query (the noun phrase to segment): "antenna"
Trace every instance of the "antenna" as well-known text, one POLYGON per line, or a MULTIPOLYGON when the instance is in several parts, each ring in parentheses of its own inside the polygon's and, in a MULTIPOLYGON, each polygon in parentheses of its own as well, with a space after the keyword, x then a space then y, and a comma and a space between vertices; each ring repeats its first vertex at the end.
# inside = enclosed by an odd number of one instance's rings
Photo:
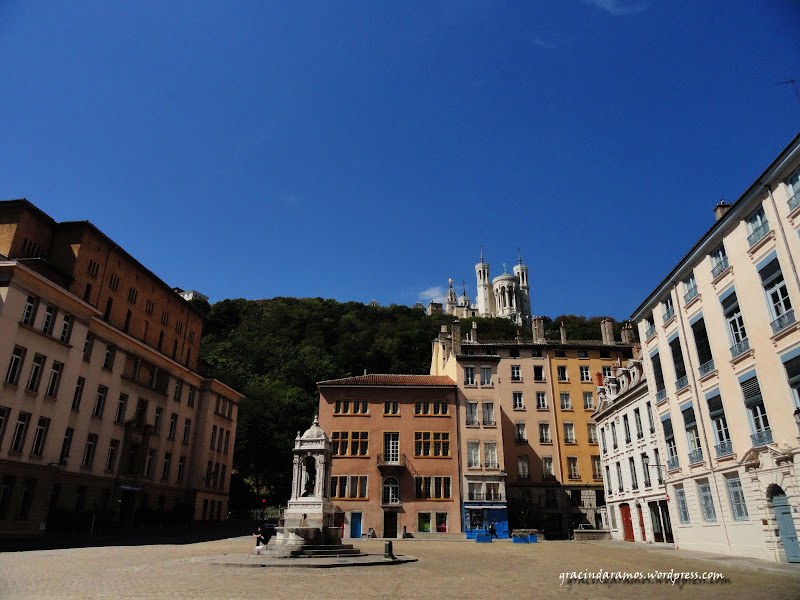
POLYGON ((775 85, 791 85, 795 92, 798 101, 800 104, 800 91, 798 91, 798 80, 792 79, 780 82, 775 85))

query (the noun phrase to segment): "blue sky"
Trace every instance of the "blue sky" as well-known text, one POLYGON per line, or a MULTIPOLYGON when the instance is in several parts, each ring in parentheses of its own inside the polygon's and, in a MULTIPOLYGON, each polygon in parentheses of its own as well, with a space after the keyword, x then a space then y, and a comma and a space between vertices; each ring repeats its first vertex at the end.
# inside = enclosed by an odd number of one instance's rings
POLYGON ((627 317, 714 220, 712 210, 719 199, 735 200, 800 130, 800 105, 791 88, 776 83, 800 77, 800 4, 793 0, 738 1, 574 0, 514 2, 462 0, 412 2, 364 1, 233 2, 189 1, 119 3, 0 0, 0 131, 0 198, 25 197, 58 220, 89 220, 171 285, 200 290, 212 298, 319 297, 409 305, 442 293, 450 276, 475 296, 474 267, 482 247, 495 277, 517 260, 517 247, 530 270, 533 313, 553 316, 566 313, 627 317))

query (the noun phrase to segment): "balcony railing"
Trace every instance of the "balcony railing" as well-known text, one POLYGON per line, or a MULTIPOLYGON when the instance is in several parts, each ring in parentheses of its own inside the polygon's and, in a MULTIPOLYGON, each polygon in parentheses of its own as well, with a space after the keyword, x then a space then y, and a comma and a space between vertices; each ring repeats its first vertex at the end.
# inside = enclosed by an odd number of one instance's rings
POLYGON ((381 500, 381 507, 399 507, 403 505, 400 499, 395 497, 383 497, 381 500))
POLYGON ((760 430, 750 436, 754 447, 767 445, 773 442, 773 438, 772 433, 770 428, 765 428, 767 429, 760 430))
POLYGON ((485 468, 490 469, 495 469, 499 468, 499 463, 495 461, 491 462, 487 461, 485 465, 485 468))
POLYGON ((495 426, 496 424, 495 419, 493 418, 484 418, 483 421, 483 426, 495 426))
POLYGON ((776 334, 785 329, 796 322, 794 311, 794 309, 789 309, 771 323, 773 334, 776 334))
POLYGON ((698 290, 696 287, 692 288, 691 288, 685 293, 684 298, 684 304, 688 303, 690 301, 695 298, 698 294, 698 290))
POLYGON ((688 376, 684 376, 682 377, 676 381, 675 385, 676 387, 676 391, 680 391, 688 386, 688 376))
POLYGON ((668 321, 674 316, 675 312, 674 313, 674 308, 670 307, 666 311, 663 316, 663 322, 665 323, 668 321))
POLYGON ((733 359, 746 352, 750 350, 749 342, 749 338, 745 338, 730 348, 733 359))
POLYGON ((468 492, 468 501, 502 501, 502 494, 498 493, 488 493, 468 492))
POLYGON ((688 458, 689 456, 689 463, 690 465, 699 463, 703 461, 703 455, 702 448, 699 448, 689 453, 688 458))
POLYGON ((656 402, 658 403, 666 399, 667 395, 667 392, 665 388, 656 391, 655 398, 656 402))
POLYGON ((712 279, 716 279, 719 276, 728 268, 729 264, 727 256, 719 260, 712 269, 711 273, 712 275, 712 279))
POLYGON ((753 246, 766 236, 770 231, 769 223, 765 220, 763 223, 753 230, 751 234, 747 237, 750 247, 753 246))
POLYGON ((552 443, 552 439, 548 436, 540 436, 540 443, 552 443))
POLYGON ((404 467, 406 464, 406 454, 393 455, 377 454, 377 467, 404 467))
POLYGON ((791 197, 788 201, 788 203, 790 210, 793 210, 799 206, 800 206, 800 191, 799 191, 791 197))
POLYGON ((733 453, 732 445, 732 441, 723 441, 715 446, 717 458, 718 457, 729 455, 733 453))
POLYGON ((466 426, 478 426, 479 422, 477 418, 471 417, 467 417, 466 420, 466 426))
POLYGON ((667 461, 667 469, 669 470, 673 470, 679 468, 679 460, 677 456, 666 459, 668 460, 667 461))
POLYGON ((701 364, 699 368, 699 372, 700 378, 714 371, 715 367, 713 359, 701 364))
POLYGON ((654 324, 647 329, 647 330, 645 334, 645 339, 649 339, 651 337, 656 334, 656 328, 654 324))
POLYGON ((515 443, 522 444, 529 442, 525 436, 519 436, 519 435, 515 437, 515 443))

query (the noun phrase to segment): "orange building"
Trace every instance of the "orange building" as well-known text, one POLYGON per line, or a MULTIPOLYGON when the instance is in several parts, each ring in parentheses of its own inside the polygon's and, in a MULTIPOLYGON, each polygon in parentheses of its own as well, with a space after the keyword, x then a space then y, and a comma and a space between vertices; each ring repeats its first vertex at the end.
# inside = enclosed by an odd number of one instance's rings
POLYGON ((359 538, 365 535, 394 538, 406 535, 417 538, 441 537, 461 533, 458 426, 455 383, 448 377, 409 375, 367 375, 320 382, 319 422, 331 440, 333 457, 330 497, 335 507, 335 523, 344 528, 344 538, 359 538))

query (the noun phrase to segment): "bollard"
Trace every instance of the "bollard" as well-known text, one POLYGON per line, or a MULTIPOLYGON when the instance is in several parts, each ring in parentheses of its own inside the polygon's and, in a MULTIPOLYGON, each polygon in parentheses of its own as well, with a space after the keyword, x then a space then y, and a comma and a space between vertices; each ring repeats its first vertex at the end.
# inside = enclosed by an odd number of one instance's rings
POLYGON ((393 548, 392 541, 387 540, 385 543, 384 558, 387 559, 395 559, 395 556, 393 554, 393 548))

